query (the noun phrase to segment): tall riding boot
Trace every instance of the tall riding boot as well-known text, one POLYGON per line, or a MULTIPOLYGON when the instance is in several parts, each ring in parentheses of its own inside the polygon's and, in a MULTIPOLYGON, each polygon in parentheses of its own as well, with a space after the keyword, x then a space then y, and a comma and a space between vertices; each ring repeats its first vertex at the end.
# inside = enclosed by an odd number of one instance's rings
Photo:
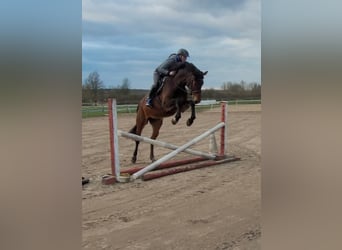
POLYGON ((150 91, 149 95, 146 101, 146 106, 152 107, 152 101, 153 99, 156 95, 158 88, 158 86, 154 85, 150 91))

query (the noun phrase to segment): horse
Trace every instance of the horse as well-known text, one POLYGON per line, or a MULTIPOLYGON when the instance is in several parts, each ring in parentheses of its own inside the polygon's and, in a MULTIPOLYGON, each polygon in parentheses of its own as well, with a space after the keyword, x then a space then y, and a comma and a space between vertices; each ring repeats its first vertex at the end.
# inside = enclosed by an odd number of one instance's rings
MULTIPOLYGON (((163 83, 161 88, 152 102, 153 108, 148 107, 145 105, 148 95, 145 95, 138 104, 136 114, 136 124, 129 131, 129 133, 135 134, 140 136, 144 127, 148 122, 151 124, 153 131, 150 138, 155 140, 158 136, 161 127, 163 122, 163 118, 171 116, 175 114, 175 116, 171 121, 174 126, 180 119, 182 113, 191 107, 191 115, 186 122, 187 126, 191 126, 196 117, 195 110, 195 105, 201 101, 201 89, 204 82, 204 76, 209 72, 207 71, 203 72, 197 68, 193 63, 185 62, 176 66, 176 74, 173 76, 168 76, 163 79, 163 83), (193 99, 187 100, 188 95, 188 90, 193 99)), ((135 149, 131 161, 136 164, 139 141, 135 141, 135 149)), ((155 162, 154 151, 154 147, 151 143, 150 148, 150 160, 155 162)))

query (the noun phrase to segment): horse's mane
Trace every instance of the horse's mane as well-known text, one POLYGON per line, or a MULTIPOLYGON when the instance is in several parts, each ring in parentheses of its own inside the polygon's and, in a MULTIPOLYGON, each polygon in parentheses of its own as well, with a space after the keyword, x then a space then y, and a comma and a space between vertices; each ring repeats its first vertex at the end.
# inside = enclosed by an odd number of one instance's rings
POLYGON ((198 79, 203 79, 203 72, 196 67, 193 63, 187 62, 178 62, 172 66, 171 69, 172 70, 180 71, 181 70, 194 74, 194 76, 198 79))
POLYGON ((184 65, 184 69, 189 72, 193 73, 197 79, 203 79, 203 72, 200 70, 193 64, 189 62, 185 62, 184 65))

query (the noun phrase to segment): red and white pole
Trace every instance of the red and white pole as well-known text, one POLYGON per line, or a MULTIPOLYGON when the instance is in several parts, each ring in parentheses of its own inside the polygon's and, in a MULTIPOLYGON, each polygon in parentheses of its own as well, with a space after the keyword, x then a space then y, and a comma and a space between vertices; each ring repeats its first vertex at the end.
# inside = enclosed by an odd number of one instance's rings
POLYGON ((110 140, 110 146, 111 162, 111 166, 112 174, 116 179, 119 183, 120 171, 119 148, 117 130, 117 116, 116 99, 108 99, 109 120, 110 140))

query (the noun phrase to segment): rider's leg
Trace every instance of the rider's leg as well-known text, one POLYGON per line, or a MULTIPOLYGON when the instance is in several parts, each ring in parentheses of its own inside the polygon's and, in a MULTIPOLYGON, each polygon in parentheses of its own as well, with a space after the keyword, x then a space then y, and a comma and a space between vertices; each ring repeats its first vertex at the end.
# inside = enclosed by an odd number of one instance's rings
POLYGON ((152 107, 152 101, 154 97, 155 97, 159 86, 158 85, 160 77, 159 73, 155 72, 154 73, 153 77, 154 83, 155 84, 153 84, 149 93, 149 95, 146 101, 146 105, 152 107))

